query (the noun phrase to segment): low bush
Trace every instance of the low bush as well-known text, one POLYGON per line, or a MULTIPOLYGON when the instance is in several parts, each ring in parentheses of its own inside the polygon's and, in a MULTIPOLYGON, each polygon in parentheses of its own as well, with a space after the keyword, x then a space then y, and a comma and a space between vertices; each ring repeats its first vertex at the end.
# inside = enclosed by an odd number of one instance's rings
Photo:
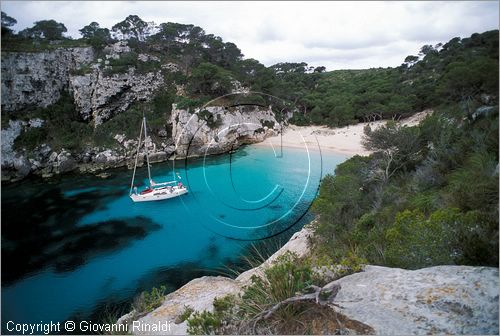
POLYGON ((189 306, 185 306, 184 309, 184 311, 176 318, 175 323, 178 324, 179 324, 187 320, 191 315, 194 311, 194 309, 189 306))
POLYGON ((232 295, 228 295, 220 298, 214 298, 213 304, 214 308, 214 312, 205 311, 192 313, 187 322, 188 329, 187 330, 188 334, 197 335, 222 334, 228 333, 227 327, 234 322, 234 319, 236 314, 235 310, 236 306, 236 298, 232 295))
POLYGON ((132 307, 136 312, 138 314, 150 312, 160 306, 163 302, 165 296, 166 286, 161 286, 158 288, 154 287, 150 292, 145 291, 135 298, 132 307))
MULTIPOLYGON (((245 289, 240 307, 241 312, 251 318, 254 318, 269 308, 286 299, 292 297, 312 284, 313 276, 313 271, 308 263, 300 262, 296 254, 288 252, 277 258, 275 263, 264 271, 264 277, 252 276, 251 284, 245 289)), ((293 305, 288 305, 277 311, 275 315, 279 324, 285 322, 299 313, 300 308, 293 305)))

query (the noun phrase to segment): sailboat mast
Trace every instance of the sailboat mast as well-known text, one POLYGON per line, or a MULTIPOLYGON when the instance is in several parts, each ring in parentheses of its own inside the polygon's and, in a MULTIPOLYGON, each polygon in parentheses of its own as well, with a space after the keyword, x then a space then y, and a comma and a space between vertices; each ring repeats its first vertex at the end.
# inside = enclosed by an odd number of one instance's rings
POLYGON ((140 134, 139 136, 137 148, 135 161, 133 173, 130 190, 130 194, 132 194, 133 189, 137 165, 138 163, 139 150, 140 150, 142 135, 143 129, 143 125, 144 121, 143 121, 140 128, 140 134))
POLYGON ((148 175, 150 183, 151 184, 152 182, 150 168, 149 155, 148 151, 147 134, 146 119, 144 115, 143 117, 144 132, 145 138, 145 143, 146 157, 147 163, 148 175))

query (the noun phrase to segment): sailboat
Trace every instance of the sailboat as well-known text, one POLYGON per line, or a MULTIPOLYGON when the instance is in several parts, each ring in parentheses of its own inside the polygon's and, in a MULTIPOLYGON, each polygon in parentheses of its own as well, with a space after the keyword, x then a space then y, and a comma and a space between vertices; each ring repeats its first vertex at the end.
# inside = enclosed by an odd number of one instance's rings
MULTIPOLYGON (((176 180, 167 182, 158 183, 154 182, 151 176, 148 147, 146 143, 147 133, 146 119, 143 115, 137 149, 133 174, 131 184, 129 195, 133 202, 155 201, 173 198, 187 193, 188 191, 186 187, 181 182, 176 180), (144 133, 144 145, 145 149, 149 184, 144 190, 138 192, 138 188, 134 184, 135 177, 138 161, 140 147, 143 133, 144 133)), ((181 179, 180 175, 177 172, 177 179, 181 179)))

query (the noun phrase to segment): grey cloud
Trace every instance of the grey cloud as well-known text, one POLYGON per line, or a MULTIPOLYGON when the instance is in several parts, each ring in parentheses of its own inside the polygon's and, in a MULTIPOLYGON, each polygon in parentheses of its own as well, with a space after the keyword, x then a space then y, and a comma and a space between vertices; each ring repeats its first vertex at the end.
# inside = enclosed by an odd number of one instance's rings
POLYGON ((17 31, 32 26, 33 22, 44 19, 54 19, 65 24, 69 34, 75 38, 80 38, 78 30, 93 21, 99 22, 101 26, 109 28, 130 14, 137 14, 146 21, 191 23, 201 27, 208 33, 221 36, 224 40, 234 42, 247 57, 256 59, 267 65, 289 61, 304 61, 311 65, 324 65, 329 70, 340 68, 360 68, 398 66, 408 54, 416 54, 422 45, 448 41, 455 36, 466 37, 474 33, 498 28, 498 15, 499 3, 495 1, 483 1, 345 2, 200 2, 144 1, 132 2, 118 1, 24 2, 2 1, 2 10, 19 21, 15 27, 17 31))

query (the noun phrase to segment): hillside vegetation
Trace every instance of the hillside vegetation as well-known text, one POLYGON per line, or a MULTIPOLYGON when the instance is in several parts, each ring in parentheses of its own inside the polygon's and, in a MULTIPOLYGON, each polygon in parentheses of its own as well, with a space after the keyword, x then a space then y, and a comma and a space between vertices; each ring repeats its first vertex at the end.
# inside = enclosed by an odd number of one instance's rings
POLYGON ((415 58, 408 57, 404 65, 396 70, 404 80, 401 90, 408 99, 397 98, 409 105, 416 103, 415 108, 434 106, 434 113, 426 118, 418 127, 404 127, 392 122, 377 130, 365 129, 365 147, 375 152, 369 157, 354 157, 337 167, 335 174, 324 178, 319 195, 313 206, 320 216, 320 223, 316 231, 315 248, 318 254, 337 260, 353 254, 373 264, 412 268, 444 264, 454 264, 498 266, 498 32, 486 32, 461 40, 456 38, 443 45, 439 51, 429 46, 422 49, 427 55, 419 61, 411 63, 415 58))

